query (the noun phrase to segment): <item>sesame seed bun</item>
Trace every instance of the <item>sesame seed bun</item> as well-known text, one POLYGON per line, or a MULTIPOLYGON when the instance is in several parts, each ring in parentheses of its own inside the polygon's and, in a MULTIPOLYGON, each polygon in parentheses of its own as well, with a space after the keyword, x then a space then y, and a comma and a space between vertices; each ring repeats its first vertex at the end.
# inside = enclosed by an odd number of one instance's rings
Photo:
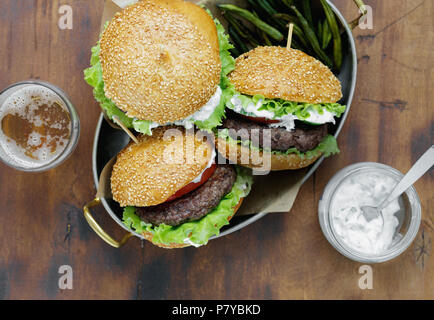
POLYGON ((303 158, 296 154, 282 154, 266 153, 265 156, 263 151, 251 149, 245 145, 228 143, 227 139, 220 138, 216 138, 216 146, 220 154, 225 158, 234 163, 246 167, 259 170, 268 168, 272 171, 293 170, 301 169, 310 165, 320 158, 322 154, 320 153, 315 157, 309 159, 303 158))
MULTIPOLYGON (((169 249, 182 248, 190 246, 189 244, 182 244, 176 243, 166 244, 158 243, 153 241, 153 236, 151 232, 143 232, 142 234, 144 238, 152 243, 157 246, 162 248, 169 249)), ((228 221, 230 221, 233 217, 241 205, 244 198, 240 198, 240 200, 237 205, 236 204, 233 208, 233 213, 229 218, 228 216, 228 221)))
POLYGON ((161 204, 200 175, 208 165, 213 154, 213 144, 205 141, 200 133, 196 134, 191 130, 186 131, 183 127, 168 126, 170 127, 159 127, 153 130, 152 136, 142 135, 138 137, 139 143, 132 142, 118 154, 116 161, 113 167, 111 178, 111 188, 113 197, 122 207, 131 206, 144 207, 161 204))
POLYGON ((311 103, 334 103, 342 98, 341 86, 340 82, 334 75, 329 68, 314 58, 298 50, 272 46, 258 47, 248 52, 243 54, 236 59, 236 65, 235 69, 229 76, 231 82, 240 93, 252 96, 259 94, 271 99, 278 98, 289 101, 311 103))
POLYGON ((210 15, 197 5, 179 0, 143 0, 117 13, 102 34, 100 42, 100 57, 103 74, 105 95, 130 117, 152 121, 162 124, 184 119, 197 111, 208 102, 215 92, 220 81, 221 65, 217 32, 214 22, 210 15))

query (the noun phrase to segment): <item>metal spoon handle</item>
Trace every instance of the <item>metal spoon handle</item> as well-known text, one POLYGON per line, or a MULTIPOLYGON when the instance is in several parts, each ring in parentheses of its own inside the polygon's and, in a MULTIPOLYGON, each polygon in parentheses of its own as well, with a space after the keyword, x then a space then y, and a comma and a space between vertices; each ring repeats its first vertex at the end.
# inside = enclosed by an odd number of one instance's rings
POLYGON ((380 206, 380 209, 386 207, 388 203, 395 199, 403 193, 421 177, 434 165, 434 144, 428 150, 413 166, 403 178, 397 185, 392 192, 380 206))

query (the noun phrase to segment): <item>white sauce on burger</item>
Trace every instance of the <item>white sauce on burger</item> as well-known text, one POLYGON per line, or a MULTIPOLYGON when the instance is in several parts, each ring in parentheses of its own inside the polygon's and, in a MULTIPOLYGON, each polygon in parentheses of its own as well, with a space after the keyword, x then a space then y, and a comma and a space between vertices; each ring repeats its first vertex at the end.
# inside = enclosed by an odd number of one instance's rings
MULTIPOLYGON (((242 114, 247 113, 253 115, 251 116, 260 117, 272 120, 281 120, 277 123, 270 124, 270 127, 285 127, 287 131, 293 130, 295 126, 295 120, 300 120, 298 117, 292 114, 279 117, 275 116, 273 112, 266 110, 258 110, 262 105, 262 100, 259 100, 256 105, 249 103, 246 108, 243 106, 241 100, 237 97, 240 95, 235 95, 230 100, 233 106, 232 110, 238 113, 242 114)), ((323 110, 323 113, 321 114, 315 109, 311 108, 309 111, 310 117, 301 120, 304 121, 309 122, 314 124, 335 123, 335 114, 327 110, 323 110)))
POLYGON ((161 125, 156 122, 150 122, 150 129, 152 129, 161 126, 176 125, 185 127, 186 129, 190 129, 194 127, 194 121, 204 121, 211 117, 220 102, 222 93, 220 86, 217 86, 216 92, 214 94, 206 104, 198 111, 186 118, 185 119, 167 123, 161 125))
POLYGON ((182 241, 184 241, 184 243, 192 246, 197 247, 195 248, 202 246, 199 244, 195 244, 197 243, 192 242, 190 238, 186 238, 182 241))
POLYGON ((199 176, 197 176, 193 181, 192 179, 191 183, 199 183, 201 181, 203 173, 209 168, 212 166, 215 161, 216 153, 214 147, 212 150, 212 155, 207 165, 204 169, 199 176))
POLYGON ((220 86, 217 86, 217 90, 211 98, 201 109, 185 119, 173 122, 177 125, 183 126, 187 129, 193 128, 194 122, 197 121, 204 121, 211 117, 215 110, 218 105, 219 105, 222 93, 220 86))
POLYGON ((273 119, 275 115, 274 114, 274 113, 267 110, 259 110, 259 109, 262 105, 262 100, 258 101, 256 105, 252 104, 254 103, 249 103, 246 108, 243 106, 241 101, 238 97, 238 95, 234 95, 230 100, 233 106, 232 110, 238 113, 242 114, 244 112, 242 111, 252 114, 257 117, 263 117, 269 119, 273 119))

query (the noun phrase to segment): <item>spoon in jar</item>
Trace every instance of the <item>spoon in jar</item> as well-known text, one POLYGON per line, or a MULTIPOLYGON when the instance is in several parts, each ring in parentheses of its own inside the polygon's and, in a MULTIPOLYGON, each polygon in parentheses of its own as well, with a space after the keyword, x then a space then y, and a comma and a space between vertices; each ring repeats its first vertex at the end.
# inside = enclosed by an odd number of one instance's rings
POLYGON ((387 207, 390 203, 397 198, 402 194, 410 187, 431 168, 434 164, 434 144, 422 156, 407 173, 402 179, 395 187, 388 197, 377 207, 367 206, 362 206, 361 209, 365 218, 368 222, 380 216, 384 224, 384 219, 382 214, 382 210, 387 207))

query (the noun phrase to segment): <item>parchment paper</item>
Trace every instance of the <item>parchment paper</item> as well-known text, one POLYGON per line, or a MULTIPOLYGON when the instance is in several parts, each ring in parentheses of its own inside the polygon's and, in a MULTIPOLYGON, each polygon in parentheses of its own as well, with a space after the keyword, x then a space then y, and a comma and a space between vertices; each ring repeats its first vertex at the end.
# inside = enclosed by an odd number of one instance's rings
MULTIPOLYGON (((245 198, 241 207, 236 215, 249 215, 259 213, 280 213, 289 212, 292 207, 301 186, 303 178, 308 170, 303 169, 295 171, 286 171, 272 172, 268 175, 264 176, 255 176, 252 190, 248 197, 245 198)), ((111 19, 114 15, 124 7, 130 4, 137 2, 139 0, 105 0, 105 4, 101 24, 101 31, 103 30, 105 23, 111 19)), ((110 181, 111 169, 115 160, 113 158, 105 167, 101 174, 98 189, 98 194, 100 197, 111 198, 110 181)), ((203 0, 201 1, 193 1, 191 2, 205 4, 215 17, 224 22, 219 12, 214 5, 217 2, 226 2, 215 0, 203 0)), ((242 1, 234 1, 231 3, 242 4, 242 1)))

